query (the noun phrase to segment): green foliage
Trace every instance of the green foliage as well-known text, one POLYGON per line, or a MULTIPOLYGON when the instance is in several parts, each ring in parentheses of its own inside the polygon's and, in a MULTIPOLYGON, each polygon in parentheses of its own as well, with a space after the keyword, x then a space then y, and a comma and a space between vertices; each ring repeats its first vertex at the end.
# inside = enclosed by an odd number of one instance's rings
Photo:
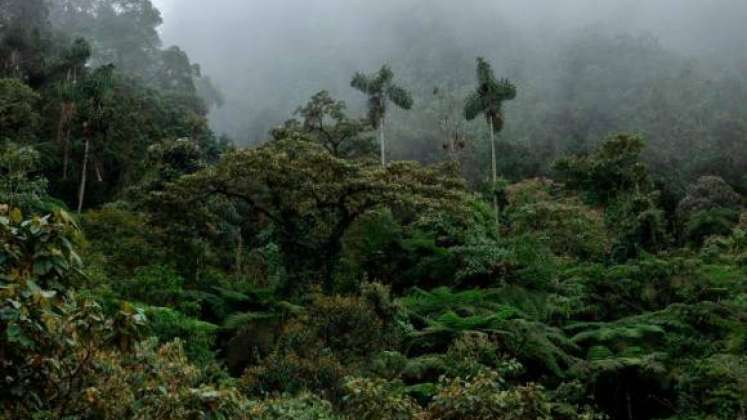
POLYGON ((477 77, 478 85, 476 91, 467 98, 464 110, 466 120, 472 120, 483 114, 496 132, 500 132, 504 124, 502 108, 503 102, 515 99, 517 92, 516 87, 507 79, 496 80, 491 65, 480 56, 477 60, 477 77))
POLYGON ((287 352, 274 352, 262 360, 261 364, 247 368, 241 378, 241 388, 247 395, 258 396, 269 395, 277 393, 296 393, 307 390, 335 402, 341 397, 345 377, 352 373, 351 369, 347 368, 335 356, 312 349, 306 349, 305 354, 301 355, 293 351, 287 352))
POLYGON ((738 213, 733 210, 725 208, 717 208, 698 211, 691 215, 685 226, 684 237, 688 242, 695 244, 703 244, 710 236, 727 236, 731 233, 737 222, 738 217, 738 213))
POLYGON ((652 252, 661 249, 668 241, 664 211, 659 208, 659 192, 655 190, 646 166, 638 160, 644 149, 644 143, 641 137, 622 134, 609 139, 587 156, 577 156, 556 161, 555 170, 568 188, 581 192, 590 204, 605 206, 605 223, 613 234, 612 253, 613 259, 620 261, 636 256, 642 251, 652 252))
POLYGON ((351 226, 345 237, 341 264, 345 268, 337 274, 341 278, 355 283, 368 279, 391 283, 395 291, 406 290, 411 287, 428 288, 444 285, 493 284, 503 272, 503 265, 510 256, 488 233, 494 227, 492 220, 486 221, 482 212, 483 208, 474 197, 465 197, 464 209, 452 209, 437 207, 428 208, 415 219, 408 210, 395 213, 388 209, 369 213, 351 226), (474 213, 464 214, 468 209, 474 213))
POLYGON ((606 223, 615 236, 611 251, 613 259, 620 261, 638 255, 642 252, 655 252, 664 248, 669 241, 669 236, 666 229, 666 222, 664 212, 658 207, 658 197, 656 193, 646 195, 640 194, 621 198, 610 204, 606 212, 606 223))
POLYGON ((184 350, 190 361, 196 365, 203 366, 215 358, 213 350, 217 338, 218 326, 192 318, 172 309, 151 307, 144 311, 148 321, 147 329, 149 333, 158 338, 160 342, 167 343, 179 339, 183 344, 184 350))
POLYGON ((688 371, 684 381, 679 385, 682 399, 681 404, 693 413, 708 418, 738 418, 746 413, 747 387, 744 357, 720 354, 712 356, 702 360, 695 361, 688 367, 688 371))
POLYGON ((699 178, 696 182, 688 187, 687 194, 680 202, 677 207, 678 216, 685 219, 701 211, 722 208, 735 210, 742 207, 743 201, 742 197, 734 191, 732 187, 721 178, 713 176, 705 176, 699 178))
POLYGON ((174 306, 179 303, 180 293, 183 288, 184 280, 174 271, 168 267, 160 266, 145 266, 135 270, 133 278, 125 281, 121 284, 116 286, 120 291, 120 295, 128 300, 163 306, 174 306))
POLYGON ((396 346, 399 335, 395 322, 396 308, 388 297, 388 290, 378 285, 368 285, 363 288, 362 297, 316 296, 303 314, 286 323, 273 352, 261 359, 258 365, 247 368, 242 378, 243 388, 251 395, 262 395, 275 392, 288 392, 293 393, 305 390, 321 393, 335 401, 342 397, 344 378, 353 372, 351 368, 367 361, 382 350, 396 346))
POLYGON ((600 211, 586 206, 575 197, 558 197, 557 191, 559 187, 549 180, 535 179, 512 185, 507 189, 508 205, 505 211, 511 233, 517 235, 531 234, 547 240, 554 254, 586 260, 600 260, 604 258, 610 245, 603 215, 600 211))
POLYGON ((26 220, 18 208, 9 209, 5 206, 4 213, 0 213, 0 262, 0 279, 6 282, 21 283, 31 280, 43 289, 65 290, 72 281, 73 274, 78 273, 82 263, 73 245, 78 233, 77 227, 71 216, 62 210, 57 210, 54 214, 42 217, 36 216, 26 220))
POLYGON ((309 393, 304 393, 293 397, 287 396, 267 399, 260 401, 250 403, 249 415, 251 419, 266 420, 339 420, 342 418, 334 413, 332 406, 329 402, 309 393))
POLYGON ((36 134, 40 124, 41 118, 37 110, 37 104, 41 96, 28 86, 16 79, 0 79, 0 134, 0 139, 4 142, 10 141, 23 142, 33 140, 36 134))
POLYGON ((484 368, 495 369, 502 377, 507 378, 515 376, 523 370, 521 364, 515 360, 502 357, 499 353, 499 346, 496 339, 491 339, 486 333, 465 333, 453 342, 446 353, 445 358, 448 362, 447 374, 452 377, 470 377, 479 374, 484 368))
POLYGON ((385 379, 347 378, 345 385, 346 394, 343 398, 343 406, 346 414, 352 417, 367 420, 383 419, 404 420, 417 418, 422 410, 415 401, 405 394, 405 390, 403 384, 387 382, 385 379))
POLYGON ((485 370, 472 377, 447 379, 440 382, 438 391, 429 407, 428 418, 439 419, 492 419, 496 418, 517 420, 524 419, 551 419, 551 405, 548 397, 542 387, 532 384, 516 387, 506 387, 498 373, 489 370, 485 370))
MULTIPOLYGON (((369 98, 367 121, 349 115, 345 103, 320 90, 264 146, 236 150, 209 130, 208 111, 222 102, 221 94, 180 47, 160 48, 160 14, 149 0, 9 0, 0 2, 0 287, 0 414, 1 418, 521 419, 744 418, 747 334, 747 214, 740 217, 744 152, 743 89, 729 77, 686 66, 653 41, 625 36, 611 40, 591 30, 557 53, 563 59, 552 78, 563 90, 549 90, 521 75, 526 91, 509 112, 512 122, 493 158, 494 179, 480 190, 488 144, 479 125, 464 123, 484 114, 494 132, 504 129, 504 105, 518 96, 514 83, 496 78, 487 60, 477 59, 477 88, 469 93, 466 71, 447 72, 431 96, 434 65, 404 61, 402 78, 413 86, 413 94, 398 86, 388 65, 373 75, 356 74, 350 84, 369 98), (448 150, 449 163, 432 165, 403 161, 374 166, 369 131, 379 128, 383 153, 384 120, 398 139, 392 155, 432 162, 443 158, 435 143, 448 150), (424 112, 387 115, 389 103, 410 110, 416 96, 424 112), (79 204, 82 231, 60 203, 79 204), (595 143, 618 129, 639 130, 651 141, 623 133, 595 143), (552 180, 546 164, 569 150, 576 154, 557 161, 552 180)), ((430 5, 413 8, 407 28, 431 19, 430 5)), ((263 124, 281 120, 269 114, 263 124)))
MULTIPOLYGON (((414 321, 426 324, 424 329, 412 333, 408 343, 413 348, 443 348, 464 332, 482 332, 500 337, 499 350, 519 360, 541 365, 560 376, 564 368, 573 365, 577 359, 573 356, 576 346, 561 330, 538 321, 522 319, 528 315, 520 309, 527 301, 511 302, 505 291, 499 289, 485 292, 479 290, 467 291, 455 294, 446 289, 438 289, 430 293, 419 292, 419 296, 408 298, 403 305, 406 309, 412 308, 414 321)), ((530 303, 525 308, 530 309, 534 306, 530 303)))
POLYGON ((313 96, 307 104, 297 109, 296 114, 303 118, 300 122, 294 119, 287 121, 284 125, 273 130, 272 134, 274 138, 278 140, 295 136, 305 136, 322 145, 332 155, 339 158, 364 158, 373 154, 374 146, 370 137, 366 137, 365 133, 371 129, 370 122, 347 117, 346 112, 346 102, 334 100, 327 91, 320 91, 313 96))
POLYGON ((120 281, 128 280, 139 267, 156 264, 163 259, 163 251, 159 249, 157 237, 149 226, 147 217, 143 214, 114 206, 109 206, 101 209, 86 212, 81 219, 81 226, 86 233, 87 245, 84 250, 89 259, 100 258, 104 259, 105 263, 103 268, 109 276, 120 281), (118 240, 111 240, 114 236, 118 240))
POLYGON ((389 337, 397 331, 391 331, 384 323, 385 319, 380 319, 372 305, 359 298, 335 297, 317 297, 309 309, 307 315, 312 321, 312 335, 326 348, 346 358, 367 356, 386 346, 388 341, 396 337, 389 337))
POLYGON ((4 231, 4 244, 0 274, 0 332, 0 350, 3 355, 3 390, 0 394, 4 417, 25 418, 33 415, 45 418, 62 418, 75 415, 84 418, 134 417, 139 418, 181 418, 210 413, 218 418, 240 417, 246 403, 233 389, 212 386, 204 381, 199 370, 188 363, 180 342, 173 342, 158 348, 155 341, 138 343, 140 330, 147 323, 143 312, 123 302, 113 316, 108 316, 96 301, 83 297, 68 289, 72 283, 70 278, 80 263, 71 244, 75 228, 65 214, 23 220, 18 209, 13 209, 9 216, 0 218, 4 231))
POLYGON ((639 162, 639 156, 643 152, 645 144, 641 137, 626 135, 618 135, 605 142, 591 154, 587 156, 577 156, 559 160, 555 165, 555 169, 558 173, 561 180, 570 188, 584 193, 592 204, 608 204, 620 195, 633 191, 639 191, 644 193, 650 189, 650 182, 645 166, 639 162))
POLYGON ((403 88, 393 83, 394 74, 388 65, 384 65, 378 72, 372 75, 368 76, 361 73, 356 73, 351 82, 351 86, 356 89, 369 96, 369 101, 368 105, 369 113, 369 121, 374 128, 378 128, 382 123, 387 112, 387 103, 390 101, 400 108, 406 109, 410 109, 413 104, 412 96, 403 88))
POLYGON ((320 146, 286 138, 252 150, 245 150, 228 155, 214 167, 182 179, 169 198, 182 202, 187 196, 195 200, 208 196, 217 196, 238 201, 245 211, 261 216, 263 223, 271 223, 285 260, 285 268, 293 270, 295 287, 301 286, 303 276, 307 283, 321 272, 321 280, 327 290, 332 288, 333 273, 342 249, 342 238, 353 222, 368 212, 390 205, 414 211, 445 207, 458 208, 464 197, 461 181, 434 168, 426 168, 412 162, 399 162, 385 168, 373 167, 367 164, 335 158, 320 146))
POLYGON ((19 146, 13 143, 7 143, 0 150, 0 203, 17 208, 29 213, 33 212, 52 211, 55 206, 54 201, 47 195, 47 180, 34 174, 39 168, 40 155, 38 151, 30 146, 19 146))

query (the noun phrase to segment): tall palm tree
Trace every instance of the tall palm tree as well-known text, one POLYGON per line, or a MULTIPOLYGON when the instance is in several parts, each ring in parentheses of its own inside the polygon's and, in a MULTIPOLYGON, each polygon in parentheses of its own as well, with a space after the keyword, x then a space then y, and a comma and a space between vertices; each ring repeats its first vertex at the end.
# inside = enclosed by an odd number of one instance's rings
POLYGON ((72 129, 72 124, 77 111, 76 101, 80 100, 80 89, 78 85, 78 80, 86 77, 86 63, 91 55, 91 47, 84 39, 78 38, 63 55, 59 69, 67 75, 55 84, 55 92, 60 104, 60 115, 57 128, 57 143, 63 147, 63 164, 62 179, 67 180, 70 155, 70 137, 72 129))
POLYGON ((351 82, 351 86, 369 96, 368 104, 370 121, 373 127, 379 130, 380 149, 382 166, 386 166, 384 126, 388 102, 392 102, 401 109, 409 110, 413 104, 413 100, 411 95, 407 90, 393 83, 394 75, 389 66, 385 65, 376 73, 368 76, 361 73, 356 73, 351 82))
MULTIPOLYGON (((493 191, 497 182, 497 172, 496 153, 495 134, 502 130, 504 122, 502 107, 503 102, 515 99, 517 92, 516 86, 506 79, 497 80, 490 64, 481 57, 477 57, 477 89, 466 100, 464 112, 467 120, 472 120, 480 115, 484 115, 490 127, 491 143, 491 154, 493 191)), ((497 222, 498 216, 498 209, 497 196, 493 193, 493 204, 497 222)))
POLYGON ((87 183, 88 167, 90 156, 91 143, 94 136, 106 136, 108 129, 108 121, 111 117, 110 110, 113 99, 114 87, 114 65, 106 65, 95 70, 82 84, 81 90, 84 100, 81 105, 81 114, 85 116, 85 120, 83 124, 83 134, 85 139, 80 182, 79 187, 77 212, 80 214, 83 208, 87 183))

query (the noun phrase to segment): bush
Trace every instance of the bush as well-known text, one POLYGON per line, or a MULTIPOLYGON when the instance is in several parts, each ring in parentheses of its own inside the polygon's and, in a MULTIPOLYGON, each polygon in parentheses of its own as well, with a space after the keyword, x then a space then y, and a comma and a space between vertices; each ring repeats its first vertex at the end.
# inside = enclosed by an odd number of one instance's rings
POLYGON ((339 360, 332 355, 323 353, 316 350, 308 350, 306 354, 301 355, 293 351, 276 350, 262 360, 260 364, 246 369, 241 378, 242 391, 251 396, 263 396, 286 393, 293 394, 304 391, 310 391, 334 401, 339 400, 343 393, 343 379, 351 373, 351 369, 342 365, 339 360))
POLYGON ((447 363, 449 376, 456 377, 467 377, 475 375, 487 368, 496 370, 504 377, 515 375, 521 371, 522 367, 518 361, 506 358, 500 355, 498 346, 496 342, 490 339, 489 335, 482 333, 473 332, 463 334, 451 344, 446 354, 444 359, 447 363))
POLYGON ((647 169, 639 160, 645 144, 641 137, 621 134, 609 139, 587 156, 575 156, 558 160, 554 167, 560 178, 569 188, 582 192, 590 203, 605 205, 622 195, 629 193, 634 190, 641 190, 645 192, 651 187, 647 169))
POLYGON ((378 378, 348 378, 345 384, 345 395, 342 400, 345 413, 351 418, 366 420, 388 419, 397 420, 409 420, 418 417, 422 410, 414 400, 405 394, 405 387, 400 383, 378 378))
POLYGON ((308 390, 320 393, 335 401, 341 397, 343 378, 385 349, 396 347, 398 334, 393 322, 397 312, 385 286, 369 284, 363 286, 363 297, 351 296, 315 296, 303 315, 285 324, 279 341, 270 355, 260 360, 258 365, 248 368, 241 377, 245 391, 253 396, 279 392, 292 393, 308 390))
POLYGON ((728 184, 721 177, 711 176, 705 176, 700 178, 693 184, 688 187, 687 194, 685 198, 681 200, 677 207, 678 216, 685 221, 695 214, 701 211, 722 208, 735 210, 741 207, 743 202, 742 197, 728 184))
POLYGON ((147 219, 141 214, 114 207, 108 207, 98 210, 87 211, 82 218, 82 227, 89 242, 85 253, 91 255, 97 254, 103 256, 105 260, 104 270, 116 281, 132 276, 137 268, 155 264, 163 260, 163 252, 157 248, 158 243, 152 228, 148 226, 147 219))
POLYGON ((155 339, 137 346, 133 356, 125 359, 125 365, 119 366, 116 358, 111 359, 112 364, 107 367, 111 375, 101 375, 103 383, 97 387, 86 389, 86 401, 95 407, 101 407, 98 415, 104 418, 122 418, 130 416, 134 418, 192 418, 209 417, 219 419, 246 419, 247 402, 232 386, 215 385, 204 383, 199 369, 189 364, 180 340, 160 347, 156 346, 155 339), (107 409, 108 405, 131 400, 132 406, 124 406, 119 410, 107 409))
POLYGON ((368 289, 367 295, 371 302, 359 297, 328 296, 316 296, 307 310, 307 314, 302 322, 320 344, 345 359, 354 358, 364 358, 395 345, 397 337, 395 328, 390 324, 392 313, 391 303, 386 296, 375 290, 368 289), (382 312, 387 319, 382 319, 376 311, 382 312), (379 305, 378 309, 373 305, 379 305))
POLYGON ((148 320, 148 330, 163 343, 172 341, 178 338, 182 340, 189 360, 202 366, 214 360, 215 355, 212 349, 215 343, 218 326, 189 317, 177 311, 166 308, 154 308, 147 308, 145 313, 148 320))
POLYGON ((19 80, 10 78, 2 78, 0 81, 0 140, 25 141, 32 140, 35 135, 41 119, 36 110, 40 97, 33 89, 19 80))
POLYGON ((731 234, 734 227, 737 224, 739 215, 736 211, 725 208, 716 208, 712 209, 701 210, 695 213, 687 220, 685 228, 684 236, 687 241, 696 245, 702 245, 710 236, 727 236, 731 234))
POLYGON ((680 393, 680 405, 689 409, 693 413, 700 413, 707 418, 740 419, 744 417, 747 412, 747 358, 740 356, 717 354, 706 359, 694 361, 689 368, 685 371, 681 381, 677 386, 680 393))
POLYGON ((283 396, 250 403, 249 417, 256 420, 342 420, 342 418, 334 413, 332 405, 327 401, 308 393, 303 393, 296 396, 283 396))
POLYGON ((184 281, 176 272, 168 267, 157 265, 138 268, 135 271, 134 276, 130 279, 117 286, 122 296, 127 299, 159 306, 173 306, 179 303, 179 299, 181 294, 184 281))
POLYGON ((555 254, 574 258, 599 260, 605 256, 609 248, 609 241, 602 211, 585 206, 577 197, 553 197, 560 187, 551 181, 542 179, 532 179, 510 186, 507 190, 509 204, 506 211, 512 235, 532 234, 546 239, 555 254))
POLYGON ((12 207, 16 207, 26 213, 51 212, 56 208, 64 206, 57 203, 47 193, 47 178, 35 175, 41 166, 41 154, 31 146, 20 146, 13 143, 7 143, 0 146, 0 203, 12 207))
POLYGON ((427 418, 443 420, 490 420, 494 419, 511 420, 550 420, 552 406, 547 395, 542 387, 534 384, 514 387, 507 387, 496 371, 484 370, 474 376, 464 378, 442 379, 439 385, 439 389, 428 409, 427 418))

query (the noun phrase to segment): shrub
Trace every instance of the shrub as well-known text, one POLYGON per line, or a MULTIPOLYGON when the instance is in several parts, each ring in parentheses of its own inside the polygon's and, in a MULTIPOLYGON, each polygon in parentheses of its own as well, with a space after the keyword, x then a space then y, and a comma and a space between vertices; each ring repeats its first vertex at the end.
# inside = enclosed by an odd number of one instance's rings
POLYGON ((301 355, 293 351, 284 352, 280 350, 276 350, 261 361, 259 365, 247 368, 241 378, 242 391, 251 396, 263 396, 287 393, 293 394, 304 391, 310 391, 323 396, 336 402, 342 396, 343 379, 351 373, 351 369, 345 367, 333 355, 321 353, 316 350, 308 350, 306 354, 301 355))
POLYGON ((36 107, 39 101, 40 97, 33 89, 19 80, 11 78, 2 78, 0 81, 0 140, 13 140, 18 141, 31 140, 35 135, 41 121, 40 115, 36 112, 36 107))
POLYGON ((92 253, 99 253, 106 256, 109 268, 113 274, 131 275, 137 267, 156 263, 163 254, 158 248, 152 228, 148 226, 148 221, 143 214, 134 212, 111 205, 98 210, 91 210, 85 213, 82 218, 82 226, 90 243, 87 252, 92 253))
POLYGON ((677 213, 681 219, 686 220, 696 213, 705 210, 709 210, 719 208, 723 208, 735 210, 742 207, 742 197, 728 184, 721 177, 711 176, 705 176, 700 178, 693 184, 688 187, 687 193, 686 197, 681 200, 677 207, 677 213))
POLYGON ((342 420, 342 418, 334 413, 331 403, 312 394, 307 393, 303 393, 296 396, 283 396, 250 403, 249 417, 256 420, 342 420))
POLYGON ((725 208, 715 208, 709 209, 701 210, 693 214, 686 222, 684 236, 688 242, 698 245, 702 245, 706 239, 712 236, 728 236, 732 231, 738 220, 738 213, 733 210, 725 208))
POLYGON ((192 362, 203 365, 213 360, 215 356, 212 350, 215 343, 218 326, 189 317, 177 311, 166 308, 148 308, 145 313, 149 321, 147 325, 150 333, 157 337, 163 343, 172 341, 177 338, 183 341, 186 353, 192 362))
POLYGON ((487 368, 495 369, 505 377, 519 373, 522 368, 521 364, 515 360, 508 359, 500 355, 498 346, 496 342, 490 339, 489 335, 482 333, 473 332, 463 334, 452 343, 445 356, 445 360, 447 363, 449 375, 453 377, 466 377, 475 375, 487 368))
POLYGON ((474 376, 464 378, 442 379, 439 385, 439 389, 428 409, 427 418, 443 420, 487 420, 492 419, 515 420, 551 420, 551 404, 547 395, 542 387, 534 384, 514 387, 507 387, 496 371, 484 370, 474 376))
POLYGON ((621 134, 609 139, 587 156, 577 156, 561 159, 555 164, 554 168, 563 182, 570 188, 584 193, 588 201, 595 204, 607 204, 620 196, 635 190, 641 190, 645 191, 651 187, 647 169, 639 160, 645 144, 641 137, 621 134))
POLYGON ((262 395, 270 393, 287 392, 293 393, 306 390, 322 393, 335 402, 341 395, 343 378, 383 350, 396 346, 398 335, 393 323, 397 306, 392 302, 387 289, 380 285, 370 284, 363 287, 363 297, 351 296, 315 296, 303 315, 285 324, 279 341, 271 354, 260 360, 258 365, 248 368, 241 377, 245 391, 252 395, 262 395))
MULTIPOLYGON (((314 339, 319 341, 321 345, 344 358, 354 358, 367 357, 384 349, 392 346, 396 338, 396 332, 389 323, 387 319, 380 318, 375 307, 361 297, 325 296, 316 296, 307 310, 307 314, 302 321, 311 333, 314 339)), ((386 296, 369 289, 366 293, 369 299, 373 299, 373 303, 381 306, 378 311, 383 311, 382 316, 391 317, 392 313, 391 304, 386 296)))
POLYGON ((378 378, 347 378, 345 385, 345 395, 342 400, 345 413, 351 418, 366 420, 388 419, 397 420, 409 420, 418 417, 422 410, 414 400, 405 394, 405 387, 400 383, 378 378))
POLYGON ((55 205, 55 201, 47 195, 47 178, 35 175, 41 167, 41 154, 31 146, 20 146, 13 143, 8 143, 0 146, 0 203, 12 207, 16 207, 27 213, 50 211, 61 205, 55 205))
POLYGON ((560 187, 551 181, 542 179, 532 179, 510 186, 507 190, 509 204, 506 211, 512 234, 516 235, 531 234, 546 238, 552 251, 558 255, 582 259, 601 259, 609 249, 609 241, 602 212, 585 206, 577 197, 554 197, 553 195, 560 187))
POLYGON ((680 382, 677 386, 680 393, 681 406, 688 408, 690 412, 713 416, 706 418, 742 419, 747 411, 747 358, 740 356, 717 354, 706 359, 694 361, 684 373, 680 382))
POLYGON ((157 265, 151 266, 141 267, 135 270, 134 276, 130 279, 117 286, 122 296, 127 299, 159 306, 173 306, 179 303, 181 293, 184 281, 176 272, 168 267, 157 265))

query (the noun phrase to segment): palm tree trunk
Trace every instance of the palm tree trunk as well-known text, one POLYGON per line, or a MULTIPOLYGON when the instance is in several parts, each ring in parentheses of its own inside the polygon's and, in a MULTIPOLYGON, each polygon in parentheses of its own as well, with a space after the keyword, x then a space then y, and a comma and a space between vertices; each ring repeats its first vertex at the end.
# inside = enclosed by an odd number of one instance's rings
MULTIPOLYGON (((63 144, 63 140, 65 132, 66 110, 66 106, 64 102, 60 106, 60 115, 58 123, 57 132, 57 143, 63 145, 64 153, 68 152, 67 151, 67 145, 63 144)), ((63 169, 63 179, 66 179, 67 166, 67 162, 65 158, 63 169)))
POLYGON ((69 130, 66 134, 66 135, 64 143, 64 147, 63 170, 63 180, 67 180, 69 164, 70 143, 70 139, 69 138, 70 135, 69 130))
POLYGON ((100 183, 104 182, 104 180, 102 174, 100 161, 97 159, 95 159, 94 167, 98 183, 99 182, 100 183))
POLYGON ((243 266, 242 268, 243 245, 243 237, 241 229, 239 229, 237 240, 237 243, 235 257, 235 273, 239 276, 242 272, 243 266))
POLYGON ((381 161, 382 167, 386 167, 385 143, 385 139, 384 128, 385 121, 382 117, 379 128, 380 145, 381 161))
POLYGON ((64 132, 57 134, 62 136, 63 150, 63 180, 67 180, 68 175, 70 148, 70 139, 72 127, 71 126, 72 121, 75 111, 75 107, 74 103, 65 103, 63 106, 63 116, 61 116, 60 127, 58 128, 64 132))
POLYGON ((85 143, 84 155, 81 178, 79 190, 77 211, 79 215, 82 211, 85 193, 87 177, 87 167, 89 155, 90 143, 90 139, 88 136, 85 143))
POLYGON ((495 190, 497 183, 497 169, 496 154, 495 135, 495 131, 494 124, 492 119, 490 119, 491 160, 492 168, 492 180, 491 193, 493 197, 493 205, 495 216, 497 226, 499 222, 499 213, 497 196, 495 190))
POLYGON ((64 134, 64 127, 66 119, 66 105, 64 102, 60 104, 60 116, 58 120, 57 133, 57 143, 61 145, 64 134))
POLYGON ((449 135, 448 130, 447 131, 447 142, 449 149, 450 160, 455 161, 457 160, 456 151, 456 143, 458 140, 459 134, 457 130, 454 131, 453 135, 449 135))

